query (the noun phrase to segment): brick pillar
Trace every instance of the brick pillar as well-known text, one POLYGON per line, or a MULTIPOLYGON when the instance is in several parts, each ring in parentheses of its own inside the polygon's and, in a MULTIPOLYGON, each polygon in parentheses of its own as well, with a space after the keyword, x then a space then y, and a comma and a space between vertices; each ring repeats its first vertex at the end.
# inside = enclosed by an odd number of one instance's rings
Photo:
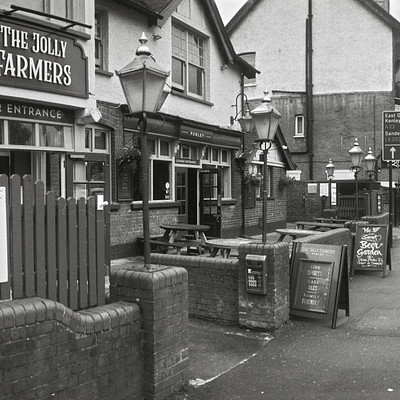
POLYGON ((238 284, 239 288, 239 324, 246 327, 259 329, 274 330, 282 326, 285 322, 289 320, 289 244, 285 241, 272 244, 252 244, 241 246, 239 252, 239 280, 238 284), (251 293, 246 290, 246 271, 247 265, 246 258, 247 254, 266 255, 267 261, 266 294, 255 293, 251 293))
POLYGON ((138 301, 142 311, 143 329, 144 388, 145 399, 150 400, 163 399, 181 389, 187 382, 187 373, 189 364, 188 351, 188 275, 185 269, 177 267, 160 267, 150 272, 143 271, 121 270, 111 272, 110 279, 110 297, 112 301, 120 300, 134 302, 138 301))

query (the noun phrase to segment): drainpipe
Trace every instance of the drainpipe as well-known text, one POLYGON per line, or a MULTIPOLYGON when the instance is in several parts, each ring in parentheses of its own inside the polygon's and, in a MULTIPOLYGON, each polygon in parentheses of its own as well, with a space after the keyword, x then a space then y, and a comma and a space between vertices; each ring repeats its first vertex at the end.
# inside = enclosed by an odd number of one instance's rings
MULTIPOLYGON (((242 216, 241 231, 241 235, 244 236, 246 235, 245 225, 245 216, 246 218, 245 209, 245 199, 246 193, 245 182, 244 178, 245 168, 243 168, 242 173, 241 187, 242 195, 242 216)), ((240 83, 241 99, 241 109, 243 112, 244 108, 244 75, 242 72, 241 77, 240 83)), ((244 153, 245 147, 245 135, 242 135, 242 149, 244 153)))
POLYGON ((309 162, 309 179, 313 181, 313 162, 314 158, 313 139, 313 125, 314 121, 313 98, 313 53, 312 30, 312 0, 308 0, 308 16, 306 22, 306 112, 307 142, 309 162))

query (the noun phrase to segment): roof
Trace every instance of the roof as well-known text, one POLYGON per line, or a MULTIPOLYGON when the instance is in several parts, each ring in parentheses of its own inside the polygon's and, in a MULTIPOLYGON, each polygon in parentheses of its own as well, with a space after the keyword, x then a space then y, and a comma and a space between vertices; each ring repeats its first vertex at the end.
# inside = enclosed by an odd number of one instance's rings
POLYGON ((162 19, 168 16, 177 6, 182 0, 115 0, 121 3, 128 7, 133 8, 141 12, 147 16, 151 25, 157 24, 157 21, 162 19))
MULTIPOLYGON (((393 29, 400 29, 400 22, 373 0, 353 0, 357 1, 367 8, 383 21, 387 24, 393 29)), ((239 10, 228 23, 226 26, 227 33, 230 35, 240 24, 244 19, 249 12, 255 8, 256 8, 260 0, 248 0, 239 10)))

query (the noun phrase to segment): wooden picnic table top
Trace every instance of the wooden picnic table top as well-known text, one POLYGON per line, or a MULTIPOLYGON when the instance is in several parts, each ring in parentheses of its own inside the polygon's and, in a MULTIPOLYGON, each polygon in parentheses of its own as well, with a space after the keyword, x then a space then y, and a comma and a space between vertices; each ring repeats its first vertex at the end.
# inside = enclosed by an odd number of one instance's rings
POLYGON ((204 232, 210 229, 211 228, 207 225, 187 224, 162 224, 161 223, 160 228, 171 231, 171 230, 176 231, 193 231, 204 232))
POLYGON ((281 229, 276 229, 276 232, 280 234, 278 241, 283 241, 284 237, 286 236, 290 236, 294 238, 296 238, 299 236, 307 236, 314 235, 320 233, 319 231, 313 230, 300 229, 290 228, 283 228, 281 229))
POLYGON ((311 227, 307 229, 309 229, 314 230, 320 228, 326 228, 331 229, 344 228, 346 224, 342 223, 326 223, 310 221, 297 221, 295 223, 298 228, 304 229, 306 225, 307 226, 311 227))
POLYGON ((213 239, 207 240, 205 244, 211 247, 226 248, 234 249, 238 249, 240 245, 250 243, 255 241, 254 239, 240 238, 224 238, 226 239, 219 238, 215 238, 217 239, 213 239))
POLYGON ((348 220, 344 219, 331 218, 317 217, 312 219, 316 222, 327 223, 335 223, 343 224, 346 222, 348 222, 348 220))

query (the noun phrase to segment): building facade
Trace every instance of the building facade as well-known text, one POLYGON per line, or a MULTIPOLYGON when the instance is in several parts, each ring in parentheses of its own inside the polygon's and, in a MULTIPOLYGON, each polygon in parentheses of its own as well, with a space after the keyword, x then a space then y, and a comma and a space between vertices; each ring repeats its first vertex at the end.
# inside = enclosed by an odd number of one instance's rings
MULTIPOLYGON (((370 146, 378 160, 379 180, 388 180, 388 175, 381 160, 382 136, 382 111, 395 109, 399 77, 399 33, 400 23, 388 13, 389 3, 383 4, 385 9, 372 0, 328 1, 297 0, 257 1, 247 2, 228 24, 227 29, 236 50, 262 72, 255 80, 248 81, 244 88, 250 99, 257 99, 258 87, 268 87, 273 93, 273 103, 282 114, 281 126, 298 168, 294 174, 298 179, 313 180, 326 180, 325 166, 331 158, 336 168, 335 177, 339 179, 354 179, 348 153, 356 138, 366 154, 370 146)), ((359 179, 369 179, 364 167, 359 179)))
MULTIPOLYGON (((242 132, 235 120, 240 109, 234 99, 241 99, 243 79, 254 79, 257 70, 237 55, 226 33, 214 2, 193 0, 175 1, 98 0, 94 1, 66 0, 36 1, 29 2, 29 9, 23 1, 3 1, 0 28, 1 51, 0 74, 0 174, 32 175, 34 180, 43 181, 46 189, 64 197, 83 197, 96 196, 99 207, 106 206, 108 240, 112 258, 140 253, 138 237, 142 236, 142 195, 140 163, 140 121, 129 113, 125 98, 116 72, 133 59, 143 31, 157 63, 170 73, 165 90, 168 95, 160 111, 148 118, 148 143, 151 153, 149 167, 150 224, 151 234, 160 234, 160 223, 198 223, 210 225, 209 236, 224 237, 260 231, 261 201, 260 189, 256 186, 244 187, 245 172, 257 171, 262 163, 258 154, 250 152, 251 158, 243 156, 245 148, 255 140, 242 132)), ((292 165, 282 137, 281 141, 269 158, 271 182, 279 180, 292 165)), ((284 224, 285 215, 281 210, 285 200, 284 191, 273 191, 271 183, 269 229, 284 224)))

